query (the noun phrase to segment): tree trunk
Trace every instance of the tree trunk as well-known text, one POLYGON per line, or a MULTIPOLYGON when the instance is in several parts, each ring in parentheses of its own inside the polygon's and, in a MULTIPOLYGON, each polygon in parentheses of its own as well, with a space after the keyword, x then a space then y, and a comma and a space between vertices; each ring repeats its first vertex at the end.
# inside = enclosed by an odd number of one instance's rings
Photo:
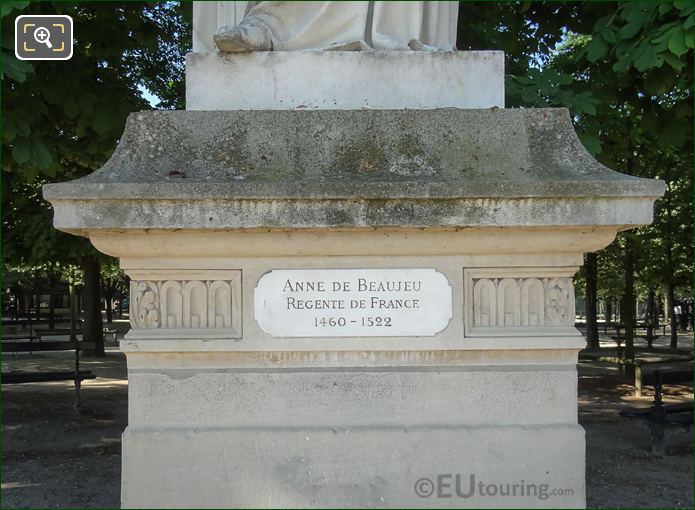
POLYGON ((680 301, 679 304, 681 308, 680 321, 680 330, 687 333, 689 320, 689 315, 688 304, 684 301, 680 301))
POLYGON ((15 299, 15 319, 19 321, 20 314, 24 315, 25 303, 23 293, 21 289, 14 289, 15 299))
POLYGON ((35 294, 36 301, 35 308, 35 318, 37 322, 37 324, 40 323, 41 317, 41 293, 39 290, 39 292, 35 294))
POLYGON ((651 288, 648 294, 647 307, 645 316, 646 328, 646 337, 648 348, 652 350, 654 337, 655 318, 656 300, 655 291, 651 288))
POLYGON ((671 339, 670 340, 670 348, 675 349, 678 347, 678 326, 677 319, 674 308, 675 308, 675 286, 672 281, 669 281, 667 287, 668 316, 669 318, 671 339))
POLYGON ((112 295, 108 295, 105 297, 106 309, 106 316, 107 324, 112 324, 113 322, 113 312, 112 308, 113 304, 113 295, 111 294, 112 295))
MULTIPOLYGON (((70 276, 69 285, 69 298, 70 320, 69 324, 70 328, 70 339, 74 346, 75 350, 75 375, 77 376, 80 371, 80 348, 77 333, 77 303, 74 279, 70 276)), ((76 395, 75 408, 78 409, 81 407, 81 399, 80 392, 81 382, 77 377, 74 382, 75 383, 76 395)))
POLYGON ((55 329, 55 288, 51 287, 49 295, 49 300, 48 327, 51 331, 55 329))
POLYGON ((634 359, 634 340, 635 312, 636 304, 634 286, 635 256, 633 242, 631 238, 627 237, 625 245, 624 263, 625 287, 623 297, 623 305, 622 320, 625 330, 625 358, 634 359))
POLYGON ((624 340, 624 337, 622 329, 623 325, 622 322, 624 314, 624 296, 621 296, 618 302, 617 309, 617 313, 615 325, 617 350, 617 357, 623 357, 624 355, 622 344, 624 340))
POLYGON ((586 279, 586 325, 587 343, 590 349, 595 350, 600 348, 599 336, 597 320, 597 253, 588 253, 585 257, 586 279))
POLYGON ((668 321, 671 329, 670 348, 676 349, 678 341, 677 318, 674 309, 676 305, 675 298, 674 268, 673 255, 673 233, 670 227, 673 209, 671 203, 671 196, 670 189, 667 188, 664 198, 664 204, 667 216, 665 224, 666 230, 664 237, 666 259, 665 276, 667 283, 667 309, 664 318, 668 317, 668 321))
POLYGON ((24 298, 23 301, 24 306, 23 307, 23 318, 31 320, 32 318, 32 314, 31 310, 32 306, 32 295, 31 290, 25 289, 23 293, 24 298))
POLYGON ((86 351, 87 354, 101 357, 105 356, 101 304, 100 269, 98 260, 92 256, 88 256, 83 259, 84 278, 83 301, 84 310, 83 319, 83 342, 94 342, 94 350, 90 349, 86 351))
POLYGON ((653 324, 655 331, 661 326, 660 317, 661 309, 663 302, 663 298, 661 293, 658 287, 655 291, 655 296, 653 312, 653 324))
POLYGON ((606 300, 605 311, 604 334, 608 334, 608 330, 613 320, 613 302, 611 297, 606 300))

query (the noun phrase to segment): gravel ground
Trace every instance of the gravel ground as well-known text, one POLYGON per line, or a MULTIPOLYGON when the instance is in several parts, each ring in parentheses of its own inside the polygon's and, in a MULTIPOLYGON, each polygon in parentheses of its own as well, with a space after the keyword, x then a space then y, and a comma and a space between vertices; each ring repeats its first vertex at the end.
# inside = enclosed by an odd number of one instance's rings
MULTIPOLYGON (((120 486, 120 436, 127 423, 127 382, 124 356, 112 349, 104 359, 84 359, 84 366, 98 374, 98 379, 85 382, 82 390, 83 404, 79 412, 74 411, 74 392, 70 382, 12 385, 2 386, 2 508, 53 507, 93 508, 119 507, 120 486)), ((589 507, 693 508, 693 474, 692 435, 676 431, 669 439, 666 456, 655 456, 648 452, 647 433, 638 423, 620 418, 617 412, 623 408, 637 405, 648 406, 652 396, 633 398, 631 387, 622 383, 619 373, 612 367, 598 363, 581 363, 580 368, 580 422, 587 431, 587 502, 589 507)), ((30 368, 70 366, 70 352, 21 355, 16 359, 3 356, 3 368, 30 368)), ((692 385, 668 387, 666 400, 670 402, 693 401, 692 385)))
MULTIPOLYGON (((644 397, 633 397, 633 386, 624 383, 616 367, 598 363, 580 363, 579 368, 579 420, 586 431, 586 460, 587 506, 591 508, 693 508, 693 466, 692 433, 678 429, 671 431, 667 437, 665 456, 652 455, 649 450, 648 432, 639 421, 624 419, 618 415, 620 410, 632 407, 649 407, 653 398, 653 391, 647 390, 644 397)), ((693 385, 670 385, 665 387, 664 398, 665 403, 693 402, 693 385)))
MULTIPOLYGON (((97 379, 84 382, 82 389, 82 406, 79 412, 75 411, 73 382, 58 382, 2 386, 2 478, 0 502, 2 508, 70 507, 79 508, 120 507, 120 445, 121 435, 127 423, 127 385, 124 355, 110 351, 105 359, 83 359, 83 369, 91 369, 98 375, 97 379)), ((20 360, 23 365, 61 367, 70 365, 70 352, 31 355, 31 361, 22 357, 9 363, 14 369, 20 360)))

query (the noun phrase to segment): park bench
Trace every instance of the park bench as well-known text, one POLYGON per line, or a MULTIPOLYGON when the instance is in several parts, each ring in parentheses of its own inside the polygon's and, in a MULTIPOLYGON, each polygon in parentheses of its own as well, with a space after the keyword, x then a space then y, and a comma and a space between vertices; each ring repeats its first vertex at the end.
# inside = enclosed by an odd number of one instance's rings
MULTIPOLYGON (((665 405, 662 400, 662 390, 664 378, 660 370, 654 372, 654 385, 655 393, 652 407, 645 409, 630 409, 621 411, 620 415, 627 418, 640 420, 649 430, 650 449, 652 453, 663 455, 667 430, 677 428, 687 431, 693 424, 694 414, 693 403, 673 404, 665 405)), ((690 378, 692 382, 692 371, 690 378)))
POLYGON ((637 335, 637 338, 641 338, 647 342, 647 346, 649 349, 653 348, 653 342, 662 336, 658 334, 654 334, 650 335, 646 334, 647 335, 637 335))
POLYGON ((11 320, 13 321, 2 320, 2 338, 3 346, 10 342, 12 343, 28 341, 30 343, 34 342, 34 340, 39 340, 39 336, 36 330, 36 321, 26 320, 11 320))
POLYGON ((656 381, 655 376, 656 370, 651 369, 656 365, 678 365, 682 363, 683 367, 673 367, 660 370, 663 382, 670 383, 693 382, 692 359, 692 354, 664 348, 655 348, 647 352, 655 358, 650 360, 625 358, 622 354, 614 355, 607 355, 594 352, 580 352, 579 361, 589 361, 614 364, 618 366, 622 374, 634 381, 634 395, 638 397, 642 396, 643 388, 653 385, 656 381), (666 356, 657 357, 662 354, 666 356))
POLYGON ((3 337, 2 352, 7 353, 46 351, 62 351, 75 350, 75 361, 73 370, 42 371, 3 371, 0 377, 0 384, 17 384, 39 382, 66 381, 74 380, 75 392, 75 406, 79 407, 81 402, 80 395, 80 388, 83 380, 97 378, 90 370, 80 370, 79 365, 80 359, 79 354, 81 350, 95 348, 92 342, 87 343, 78 341, 77 336, 78 331, 65 330, 67 331, 39 332, 39 337, 61 336, 70 335, 72 339, 68 341, 40 341, 34 342, 32 338, 28 341, 21 339, 12 339, 8 341, 3 337))
POLYGON ((641 396, 643 388, 647 386, 654 386, 657 382, 664 383, 671 384, 693 382, 692 359, 680 358, 673 358, 670 360, 648 361, 635 361, 635 396, 641 396), (646 370, 650 365, 668 363, 688 362, 687 366, 676 370, 655 370, 650 374, 646 370))
POLYGON ((8 343, 14 343, 20 341, 27 341, 32 342, 39 339, 39 335, 32 331, 28 332, 24 332, 11 334, 3 334, 2 338, 3 344, 8 343))
MULTIPOLYGON (((646 341, 649 349, 653 348, 653 341, 661 337, 663 335, 655 334, 650 335, 652 336, 646 335, 635 335, 635 338, 640 338, 646 341)), ((624 336, 616 335, 610 337, 615 341, 619 349, 620 349, 625 338, 624 336)))

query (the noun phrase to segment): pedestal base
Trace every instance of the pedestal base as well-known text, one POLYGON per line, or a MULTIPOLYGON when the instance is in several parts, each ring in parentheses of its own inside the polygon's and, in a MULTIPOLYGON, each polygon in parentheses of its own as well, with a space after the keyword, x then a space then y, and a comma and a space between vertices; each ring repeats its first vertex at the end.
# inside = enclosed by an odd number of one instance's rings
MULTIPOLYGON (((87 237, 101 251, 116 257, 131 279, 130 316, 133 327, 121 344, 129 359, 129 425, 124 440, 122 504, 135 507, 580 507, 584 505, 584 438, 577 421, 576 360, 585 341, 574 327, 575 304, 572 280, 586 253, 606 246, 620 230, 651 222, 653 201, 663 193, 663 183, 616 174, 601 166, 580 145, 566 110, 450 110, 392 111, 141 112, 133 115, 114 155, 101 170, 74 183, 46 185, 43 190, 55 209, 55 226, 87 237)), ((203 70, 196 59, 217 59, 206 70, 213 84, 189 80, 189 106, 224 108, 275 108, 287 93, 298 110, 306 98, 329 98, 336 85, 336 108, 361 108, 364 97, 380 97, 379 108, 389 108, 391 93, 400 108, 455 106, 441 91, 463 90, 451 76, 483 80, 481 95, 500 86, 446 62, 446 79, 427 72, 427 84, 413 78, 424 66, 468 57, 454 54, 403 54, 381 61, 379 54, 300 54, 189 57, 189 78, 203 70), (325 73, 307 79, 285 88, 290 72, 301 73, 302 58, 325 73), (362 63, 359 74, 371 79, 357 87, 344 72, 362 63), (360 105, 340 101, 356 97, 360 105)))
POLYGON ((584 431, 580 426, 563 426, 445 427, 395 427, 338 429, 321 427, 296 429, 288 428, 200 430, 127 430, 123 438, 124 458, 122 486, 124 507, 157 508, 183 507, 192 508, 404 508, 408 507, 497 508, 584 508, 584 431))
POLYGON ((401 358, 410 358, 410 366, 383 366, 396 357, 376 354, 354 367, 364 358, 347 354, 341 363, 330 353, 284 355, 242 353, 130 353, 130 425, 123 437, 123 506, 128 507, 271 507, 280 508, 323 507, 380 507, 563 508, 584 506, 584 432, 576 423, 576 375, 573 352, 558 356, 542 351, 500 351, 496 353, 483 352, 402 353, 401 358))

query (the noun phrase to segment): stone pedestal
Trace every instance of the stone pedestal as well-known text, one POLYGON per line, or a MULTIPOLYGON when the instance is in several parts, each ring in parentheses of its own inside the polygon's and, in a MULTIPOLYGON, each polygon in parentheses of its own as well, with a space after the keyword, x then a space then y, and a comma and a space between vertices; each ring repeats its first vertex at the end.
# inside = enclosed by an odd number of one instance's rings
POLYGON ((71 183, 45 185, 43 194, 54 206, 56 228, 88 237, 100 251, 118 257, 131 279, 131 330, 120 346, 129 359, 129 424, 123 438, 123 506, 132 507, 584 507, 584 432, 577 422, 577 352, 585 343, 574 327, 573 277, 585 253, 606 246, 620 230, 651 222, 653 201, 663 193, 663 183, 624 176, 599 165, 580 145, 566 110, 448 110, 144 112, 131 115, 118 149, 102 170, 71 183), (345 285, 346 302, 366 300, 356 308, 314 304, 329 294, 318 286, 298 290, 297 281, 345 285), (422 285, 388 293, 377 283, 414 280, 422 285), (409 298, 413 315, 378 301, 409 298), (311 308, 290 303, 289 298, 315 301, 311 308))
POLYGON ((475 108, 504 107, 504 53, 499 51, 443 52, 322 51, 303 51, 299 52, 260 52, 241 54, 191 53, 186 56, 186 109, 191 110, 321 110, 475 108))

